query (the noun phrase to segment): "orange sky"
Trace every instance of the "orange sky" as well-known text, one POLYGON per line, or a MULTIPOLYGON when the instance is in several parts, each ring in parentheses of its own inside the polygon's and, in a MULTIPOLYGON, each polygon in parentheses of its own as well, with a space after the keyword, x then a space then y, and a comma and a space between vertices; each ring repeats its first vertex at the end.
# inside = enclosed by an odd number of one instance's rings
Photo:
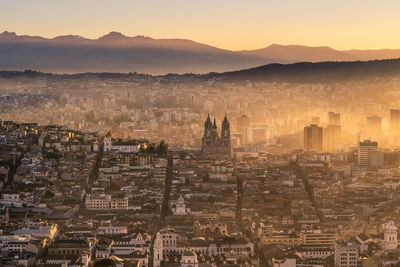
POLYGON ((96 38, 111 31, 118 31, 130 36, 143 35, 159 38, 185 38, 223 48, 234 50, 262 48, 273 43, 288 44, 299 44, 315 46, 324 45, 339 49, 367 49, 400 48, 400 17, 398 13, 400 9, 400 0, 382 0, 378 1, 364 0, 169 0, 71 0, 65 1, 43 0, 2 0, 0 10, 0 31, 14 31, 20 34, 37 35, 52 37, 59 35, 76 34, 91 38, 96 38))

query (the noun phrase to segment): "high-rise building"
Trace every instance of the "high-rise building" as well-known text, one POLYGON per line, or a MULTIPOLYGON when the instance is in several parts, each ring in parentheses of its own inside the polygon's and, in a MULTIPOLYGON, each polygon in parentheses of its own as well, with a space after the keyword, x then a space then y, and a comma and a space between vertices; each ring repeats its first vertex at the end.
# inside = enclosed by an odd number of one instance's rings
POLYGON ((341 126, 339 125, 328 125, 324 130, 323 134, 324 142, 324 150, 330 152, 336 152, 337 148, 337 146, 341 141, 341 126))
POLYGON ((379 143, 368 140, 364 140, 366 141, 360 142, 358 144, 358 164, 361 166, 369 166, 370 164, 370 162, 371 152, 378 151, 378 144, 379 143))
POLYGON ((323 147, 323 128, 318 126, 314 124, 311 124, 311 125, 304 127, 304 149, 307 151, 322 151, 323 147))
POLYGON ((237 121, 237 132, 241 133, 243 137, 243 139, 241 143, 243 144, 247 144, 247 129, 250 125, 250 119, 247 115, 243 115, 239 117, 237 121))
POLYGON ((380 116, 376 115, 371 115, 373 116, 368 116, 366 120, 366 126, 367 134, 369 137, 370 138, 376 139, 382 135, 382 119, 380 116))
POLYGON ((397 110, 393 109, 391 110, 390 111, 390 119, 389 132, 389 136, 392 141, 390 142, 395 143, 400 143, 396 141, 400 135, 400 110, 397 110))
POLYGON ((215 117, 213 124, 211 121, 209 115, 207 118, 204 125, 204 134, 202 140, 202 145, 201 149, 203 156, 213 158, 226 159, 230 158, 231 154, 230 126, 229 122, 226 115, 225 116, 223 122, 222 121, 221 137, 219 137, 217 131, 217 127, 215 117))
POLYGON ((358 263, 359 254, 359 250, 357 245, 356 243, 352 241, 348 241, 338 240, 335 245, 334 254, 334 266, 337 267, 357 267, 358 263))
POLYGON ((331 125, 340 125, 340 113, 330 112, 328 114, 328 123, 331 125))
POLYGON ((370 166, 375 167, 397 168, 398 168, 400 164, 400 152, 396 151, 372 151, 370 154, 369 158, 369 162, 370 166))

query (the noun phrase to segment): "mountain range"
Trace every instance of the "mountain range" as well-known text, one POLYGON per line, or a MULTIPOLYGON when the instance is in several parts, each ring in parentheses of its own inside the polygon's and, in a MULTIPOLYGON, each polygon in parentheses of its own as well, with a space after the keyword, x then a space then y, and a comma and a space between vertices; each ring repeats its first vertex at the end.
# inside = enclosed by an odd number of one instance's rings
POLYGON ((317 62, 313 63, 309 62, 302 62, 286 64, 274 63, 253 68, 227 72, 213 72, 205 74, 177 74, 153 75, 137 73, 109 72, 95 72, 73 73, 69 74, 65 73, 60 74, 52 72, 48 73, 31 70, 17 71, 4 71, 0 70, 0 78, 15 78, 19 77, 28 78, 33 78, 37 77, 44 78, 56 78, 60 79, 77 78, 99 79, 100 78, 126 80, 149 79, 154 78, 158 81, 166 79, 176 82, 186 80, 196 81, 201 81, 217 80, 223 82, 242 82, 246 83, 251 82, 282 82, 305 83, 331 83, 346 82, 359 80, 363 80, 367 82, 385 79, 397 79, 400 75, 400 59, 386 59, 382 60, 358 61, 317 62))
POLYGON ((222 49, 184 39, 158 39, 142 36, 129 37, 117 32, 111 32, 97 39, 89 39, 75 35, 59 36, 51 39, 38 36, 18 35, 13 32, 6 31, 0 34, 0 70, 16 70, 33 69, 48 72, 64 72, 68 73, 85 72, 136 72, 154 74, 179 73, 196 73, 223 72, 251 68, 272 63, 316 62, 335 61, 359 61, 400 58, 400 49, 364 50, 351 50, 341 51, 326 47, 314 47, 295 45, 282 45, 274 44, 262 49, 237 51, 222 49))

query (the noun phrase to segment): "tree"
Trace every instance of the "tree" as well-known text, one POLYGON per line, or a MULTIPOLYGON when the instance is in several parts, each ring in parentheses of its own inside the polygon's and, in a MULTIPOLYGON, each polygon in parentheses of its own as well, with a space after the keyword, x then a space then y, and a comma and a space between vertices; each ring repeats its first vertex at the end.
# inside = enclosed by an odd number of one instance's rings
POLYGON ((154 154, 156 153, 156 149, 154 144, 149 144, 147 148, 147 151, 146 152, 150 154, 154 154))
POLYGON ((47 189, 43 197, 46 198, 50 198, 54 197, 54 193, 48 190, 47 189))
POLYGON ((165 140, 161 140, 160 144, 157 147, 156 151, 159 156, 166 156, 168 151, 168 145, 163 141, 165 140))
POLYGON ((44 153, 46 158, 50 160, 51 159, 59 160, 62 156, 60 152, 56 151, 48 151, 50 152, 46 152, 44 153))
POLYGON ((135 231, 137 228, 137 224, 134 222, 130 222, 128 225, 128 231, 131 232, 135 231))
POLYGON ((110 184, 110 189, 113 191, 120 191, 121 190, 120 186, 112 182, 110 184))

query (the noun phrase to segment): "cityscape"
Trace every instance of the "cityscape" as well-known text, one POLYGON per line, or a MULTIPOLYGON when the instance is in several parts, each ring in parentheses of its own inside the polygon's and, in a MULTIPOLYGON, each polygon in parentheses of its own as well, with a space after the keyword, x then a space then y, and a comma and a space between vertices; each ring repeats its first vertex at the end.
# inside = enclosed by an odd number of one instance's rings
MULTIPOLYGON (((23 267, 361 267, 381 267, 400 266, 400 53, 396 41, 370 42, 371 47, 366 47, 364 36, 350 24, 357 20, 365 31, 370 26, 369 39, 381 36, 364 12, 373 12, 386 23, 399 3, 373 3, 360 7, 349 3, 349 8, 361 8, 354 16, 342 13, 342 5, 332 2, 318 3, 314 0, 301 6, 267 1, 250 6, 240 1, 211 3, 222 13, 209 13, 211 24, 197 25, 209 7, 204 3, 178 3, 174 0, 165 0, 171 4, 138 1, 60 2, 40 0, 36 4, 6 1, 0 13, 0 62, 0 266, 23 267), (274 45, 257 49, 266 22, 288 33, 285 38, 294 45, 274 45), (139 30, 146 30, 155 38, 139 35, 133 37, 114 31, 96 39, 97 33, 107 31, 111 27, 130 33, 134 23, 147 22, 147 28, 137 23, 139 30), (240 9, 257 36, 245 31, 231 15, 231 8, 240 9), (336 15, 344 15, 342 24, 322 31, 320 27, 328 25, 322 14, 329 15, 328 9, 336 15), (320 40, 333 47, 317 46, 307 33, 321 31, 320 40), (188 26, 202 43, 177 37, 187 33, 188 26), (168 31, 171 40, 159 35, 167 23, 179 33, 168 31), (40 15, 30 13, 28 9, 44 12, 33 28, 25 26, 40 15), (298 35, 304 34, 304 45, 295 45, 298 41, 295 26, 299 22, 298 35), (276 21, 276 15, 292 14, 286 23, 276 21), (269 8, 277 12, 261 20, 258 16, 269 8), (17 11, 26 16, 21 25, 12 14, 17 11), (174 14, 165 21, 163 10, 174 14), (71 17, 70 11, 76 12, 76 25, 71 17), (8 31, 14 24, 19 34, 8 31), (320 21, 321 25, 309 25, 312 20, 320 21), (66 30, 74 30, 72 35, 64 35, 66 30), (338 37, 333 40, 321 32, 338 37), (341 31, 350 35, 346 38, 340 35, 341 31), (59 20, 53 16, 58 9, 59 20), (251 20, 252 14, 261 21, 251 20), (220 44, 221 48, 205 43, 220 44)), ((283 38, 275 30, 264 41, 283 38)), ((399 18, 390 17, 397 26, 399 18)))

